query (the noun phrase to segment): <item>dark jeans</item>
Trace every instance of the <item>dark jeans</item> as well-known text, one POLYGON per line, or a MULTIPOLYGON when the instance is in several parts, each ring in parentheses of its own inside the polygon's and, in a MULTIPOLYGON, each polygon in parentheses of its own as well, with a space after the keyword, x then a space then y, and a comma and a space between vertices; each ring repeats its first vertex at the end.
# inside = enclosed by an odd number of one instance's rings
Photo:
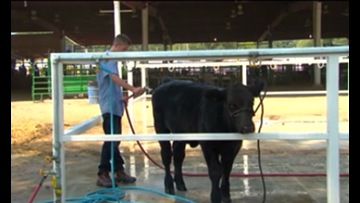
MULTIPOLYGON (((99 169, 98 174, 111 171, 111 167, 110 163, 111 159, 111 142, 107 141, 108 142, 104 142, 102 147, 100 164, 98 168, 99 169)), ((124 161, 122 157, 119 149, 120 141, 116 142, 114 142, 114 169, 115 171, 124 169, 124 161)), ((106 113, 102 115, 103 119, 103 130, 105 134, 111 134, 111 124, 110 126, 111 120, 110 121, 111 116, 110 113, 106 113)), ((113 133, 116 134, 121 134, 122 129, 121 128, 121 117, 114 115, 113 116, 113 133)))

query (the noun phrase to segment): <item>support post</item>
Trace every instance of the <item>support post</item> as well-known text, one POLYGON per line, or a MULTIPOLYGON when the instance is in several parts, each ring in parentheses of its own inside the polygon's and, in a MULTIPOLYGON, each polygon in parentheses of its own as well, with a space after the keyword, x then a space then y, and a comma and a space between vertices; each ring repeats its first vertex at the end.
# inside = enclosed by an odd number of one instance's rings
MULTIPOLYGON (((322 46, 321 39, 321 35, 322 29, 321 31, 322 23, 322 3, 319 1, 313 1, 313 33, 314 45, 315 47, 319 47, 322 46)), ((318 65, 314 65, 314 85, 317 86, 321 85, 321 70, 318 65)))
MULTIPOLYGON (((168 43, 169 45, 166 34, 164 32, 163 35, 163 49, 164 51, 168 51, 168 43)), ((169 61, 165 60, 163 60, 163 63, 169 63, 169 61)))
POLYGON ((327 198, 327 202, 336 203, 340 203, 340 182, 339 175, 340 171, 339 144, 340 137, 339 136, 339 125, 338 121, 339 115, 339 92, 338 94, 339 88, 339 56, 333 55, 328 57, 327 65, 326 78, 327 100, 327 131, 328 135, 327 158, 327 198))
POLYGON ((63 126, 64 120, 63 113, 63 93, 62 89, 63 81, 63 70, 62 63, 58 63, 52 59, 51 60, 52 65, 51 68, 52 93, 53 107, 53 131, 52 136, 53 136, 52 140, 53 150, 53 173, 54 171, 53 183, 55 187, 53 191, 54 198, 54 203, 65 203, 66 195, 66 190, 62 191, 62 186, 65 186, 65 160, 63 144, 60 136, 63 136, 64 132, 63 126))
POLYGON ((168 44, 169 44, 167 40, 166 35, 167 34, 163 33, 163 50, 166 51, 168 50, 168 44))
POLYGON ((268 41, 268 46, 269 48, 273 48, 273 41, 274 40, 270 39, 268 41))
MULTIPOLYGON (((121 20, 120 1, 113 1, 114 11, 114 23, 115 37, 120 34, 121 34, 121 20)), ((122 78, 122 63, 120 62, 118 62, 118 67, 119 77, 122 78)))
MULTIPOLYGON (((142 51, 148 51, 149 37, 149 9, 147 5, 143 10, 142 8, 142 51)), ((142 100, 142 114, 143 126, 146 127, 147 127, 147 118, 146 99, 146 94, 144 94, 142 100)), ((144 87, 145 87, 147 83, 146 79, 148 74, 146 73, 148 72, 147 69, 143 68, 141 68, 141 86, 144 87)))
POLYGON ((60 42, 61 52, 66 52, 66 39, 64 34, 63 32, 60 36, 60 42))
POLYGON ((271 25, 269 25, 268 30, 269 30, 268 33, 267 37, 268 41, 268 46, 269 48, 273 48, 273 30, 271 25))
POLYGON ((147 6, 143 9, 142 10, 142 51, 148 51, 149 37, 149 13, 148 6, 147 6))

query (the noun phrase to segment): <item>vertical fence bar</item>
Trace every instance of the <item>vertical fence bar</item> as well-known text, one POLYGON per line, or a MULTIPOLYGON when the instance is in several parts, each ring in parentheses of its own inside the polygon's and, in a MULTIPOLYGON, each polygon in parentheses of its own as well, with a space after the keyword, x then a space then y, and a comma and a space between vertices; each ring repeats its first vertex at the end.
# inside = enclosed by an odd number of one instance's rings
POLYGON ((62 184, 65 184, 63 180, 65 177, 65 173, 64 168, 61 167, 65 165, 63 162, 64 154, 63 144, 60 137, 64 134, 63 123, 63 67, 62 63, 57 63, 56 60, 51 59, 52 61, 51 74, 52 88, 53 116, 53 160, 53 170, 55 174, 53 181, 55 181, 54 196, 54 203, 65 203, 65 192, 62 191, 62 184))
MULTIPOLYGON (((145 96, 141 96, 142 98, 141 97, 142 107, 142 119, 144 128, 148 127, 147 126, 147 110, 146 106, 147 100, 146 94, 143 95, 145 96)), ((147 85, 146 82, 146 71, 145 67, 142 67, 141 70, 141 87, 145 87, 147 85)))
MULTIPOLYGON (((113 1, 114 17, 114 33, 115 37, 120 34, 121 34, 121 6, 120 1, 113 1)), ((122 71, 123 69, 122 64, 119 60, 118 62, 118 67, 119 77, 122 78, 122 71)), ((122 87, 119 88, 123 89, 122 87)))
MULTIPOLYGON (((127 63, 125 67, 127 71, 127 80, 128 84, 132 85, 133 87, 133 73, 135 65, 135 62, 131 61, 132 62, 127 63)), ((130 98, 128 102, 128 109, 131 122, 133 122, 133 111, 134 99, 132 98, 130 98)), ((133 93, 129 90, 127 90, 127 96, 129 96, 133 93)), ((131 134, 132 133, 130 127, 129 130, 129 134, 131 134)))
POLYGON ((339 176, 340 172, 339 144, 339 92, 339 56, 330 55, 327 60, 326 78, 327 100, 327 131, 328 135, 327 158, 327 203, 340 203, 340 180, 339 176))
POLYGON ((63 67, 63 63, 59 63, 57 69, 57 73, 59 78, 58 81, 59 92, 57 100, 61 101, 59 102, 60 109, 58 113, 59 123, 59 131, 58 142, 60 142, 60 161, 59 159, 60 165, 60 175, 59 173, 60 181, 61 202, 62 203, 66 203, 66 176, 65 157, 65 153, 64 142, 62 142, 62 137, 59 137, 64 135, 64 106, 63 101, 64 97, 63 92, 64 92, 63 83, 63 72, 64 74, 63 67))
POLYGON ((247 85, 247 66, 246 65, 242 65, 241 67, 242 75, 242 84, 247 85))
MULTIPOLYGON (((349 83, 350 85, 349 79, 350 81, 349 72, 349 68, 350 62, 348 62, 347 66, 348 64, 347 71, 347 83, 348 97, 348 101, 350 101, 350 90, 349 83)), ((350 112, 349 105, 348 108, 348 113, 347 118, 348 116, 348 122, 351 122, 349 121, 350 117, 349 114, 350 112)))
POLYGON ((52 84, 51 83, 51 71, 52 73, 51 68, 52 70, 51 65, 52 67, 50 53, 48 54, 47 63, 47 68, 45 74, 46 79, 47 83, 45 84, 47 84, 48 94, 46 95, 50 95, 52 94, 51 91, 52 93, 51 88, 52 84))

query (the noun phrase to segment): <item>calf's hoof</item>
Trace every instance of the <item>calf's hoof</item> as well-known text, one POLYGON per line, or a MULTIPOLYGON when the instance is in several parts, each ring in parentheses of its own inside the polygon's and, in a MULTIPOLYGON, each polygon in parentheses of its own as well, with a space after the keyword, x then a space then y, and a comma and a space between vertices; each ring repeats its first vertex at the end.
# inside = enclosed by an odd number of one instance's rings
POLYGON ((232 201, 230 197, 222 197, 222 203, 231 203, 232 201))
POLYGON ((185 185, 186 184, 178 184, 176 187, 178 191, 187 191, 187 189, 185 185))
POLYGON ((173 189, 165 189, 165 193, 172 195, 175 195, 175 190, 173 189))

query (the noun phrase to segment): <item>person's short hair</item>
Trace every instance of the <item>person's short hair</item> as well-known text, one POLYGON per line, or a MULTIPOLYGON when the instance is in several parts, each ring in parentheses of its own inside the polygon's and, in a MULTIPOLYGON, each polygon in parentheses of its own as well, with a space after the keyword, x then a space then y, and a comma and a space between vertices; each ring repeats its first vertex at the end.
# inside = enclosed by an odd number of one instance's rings
POLYGON ((114 43, 124 44, 131 45, 132 43, 130 39, 127 35, 123 34, 120 34, 116 36, 113 42, 114 43))

